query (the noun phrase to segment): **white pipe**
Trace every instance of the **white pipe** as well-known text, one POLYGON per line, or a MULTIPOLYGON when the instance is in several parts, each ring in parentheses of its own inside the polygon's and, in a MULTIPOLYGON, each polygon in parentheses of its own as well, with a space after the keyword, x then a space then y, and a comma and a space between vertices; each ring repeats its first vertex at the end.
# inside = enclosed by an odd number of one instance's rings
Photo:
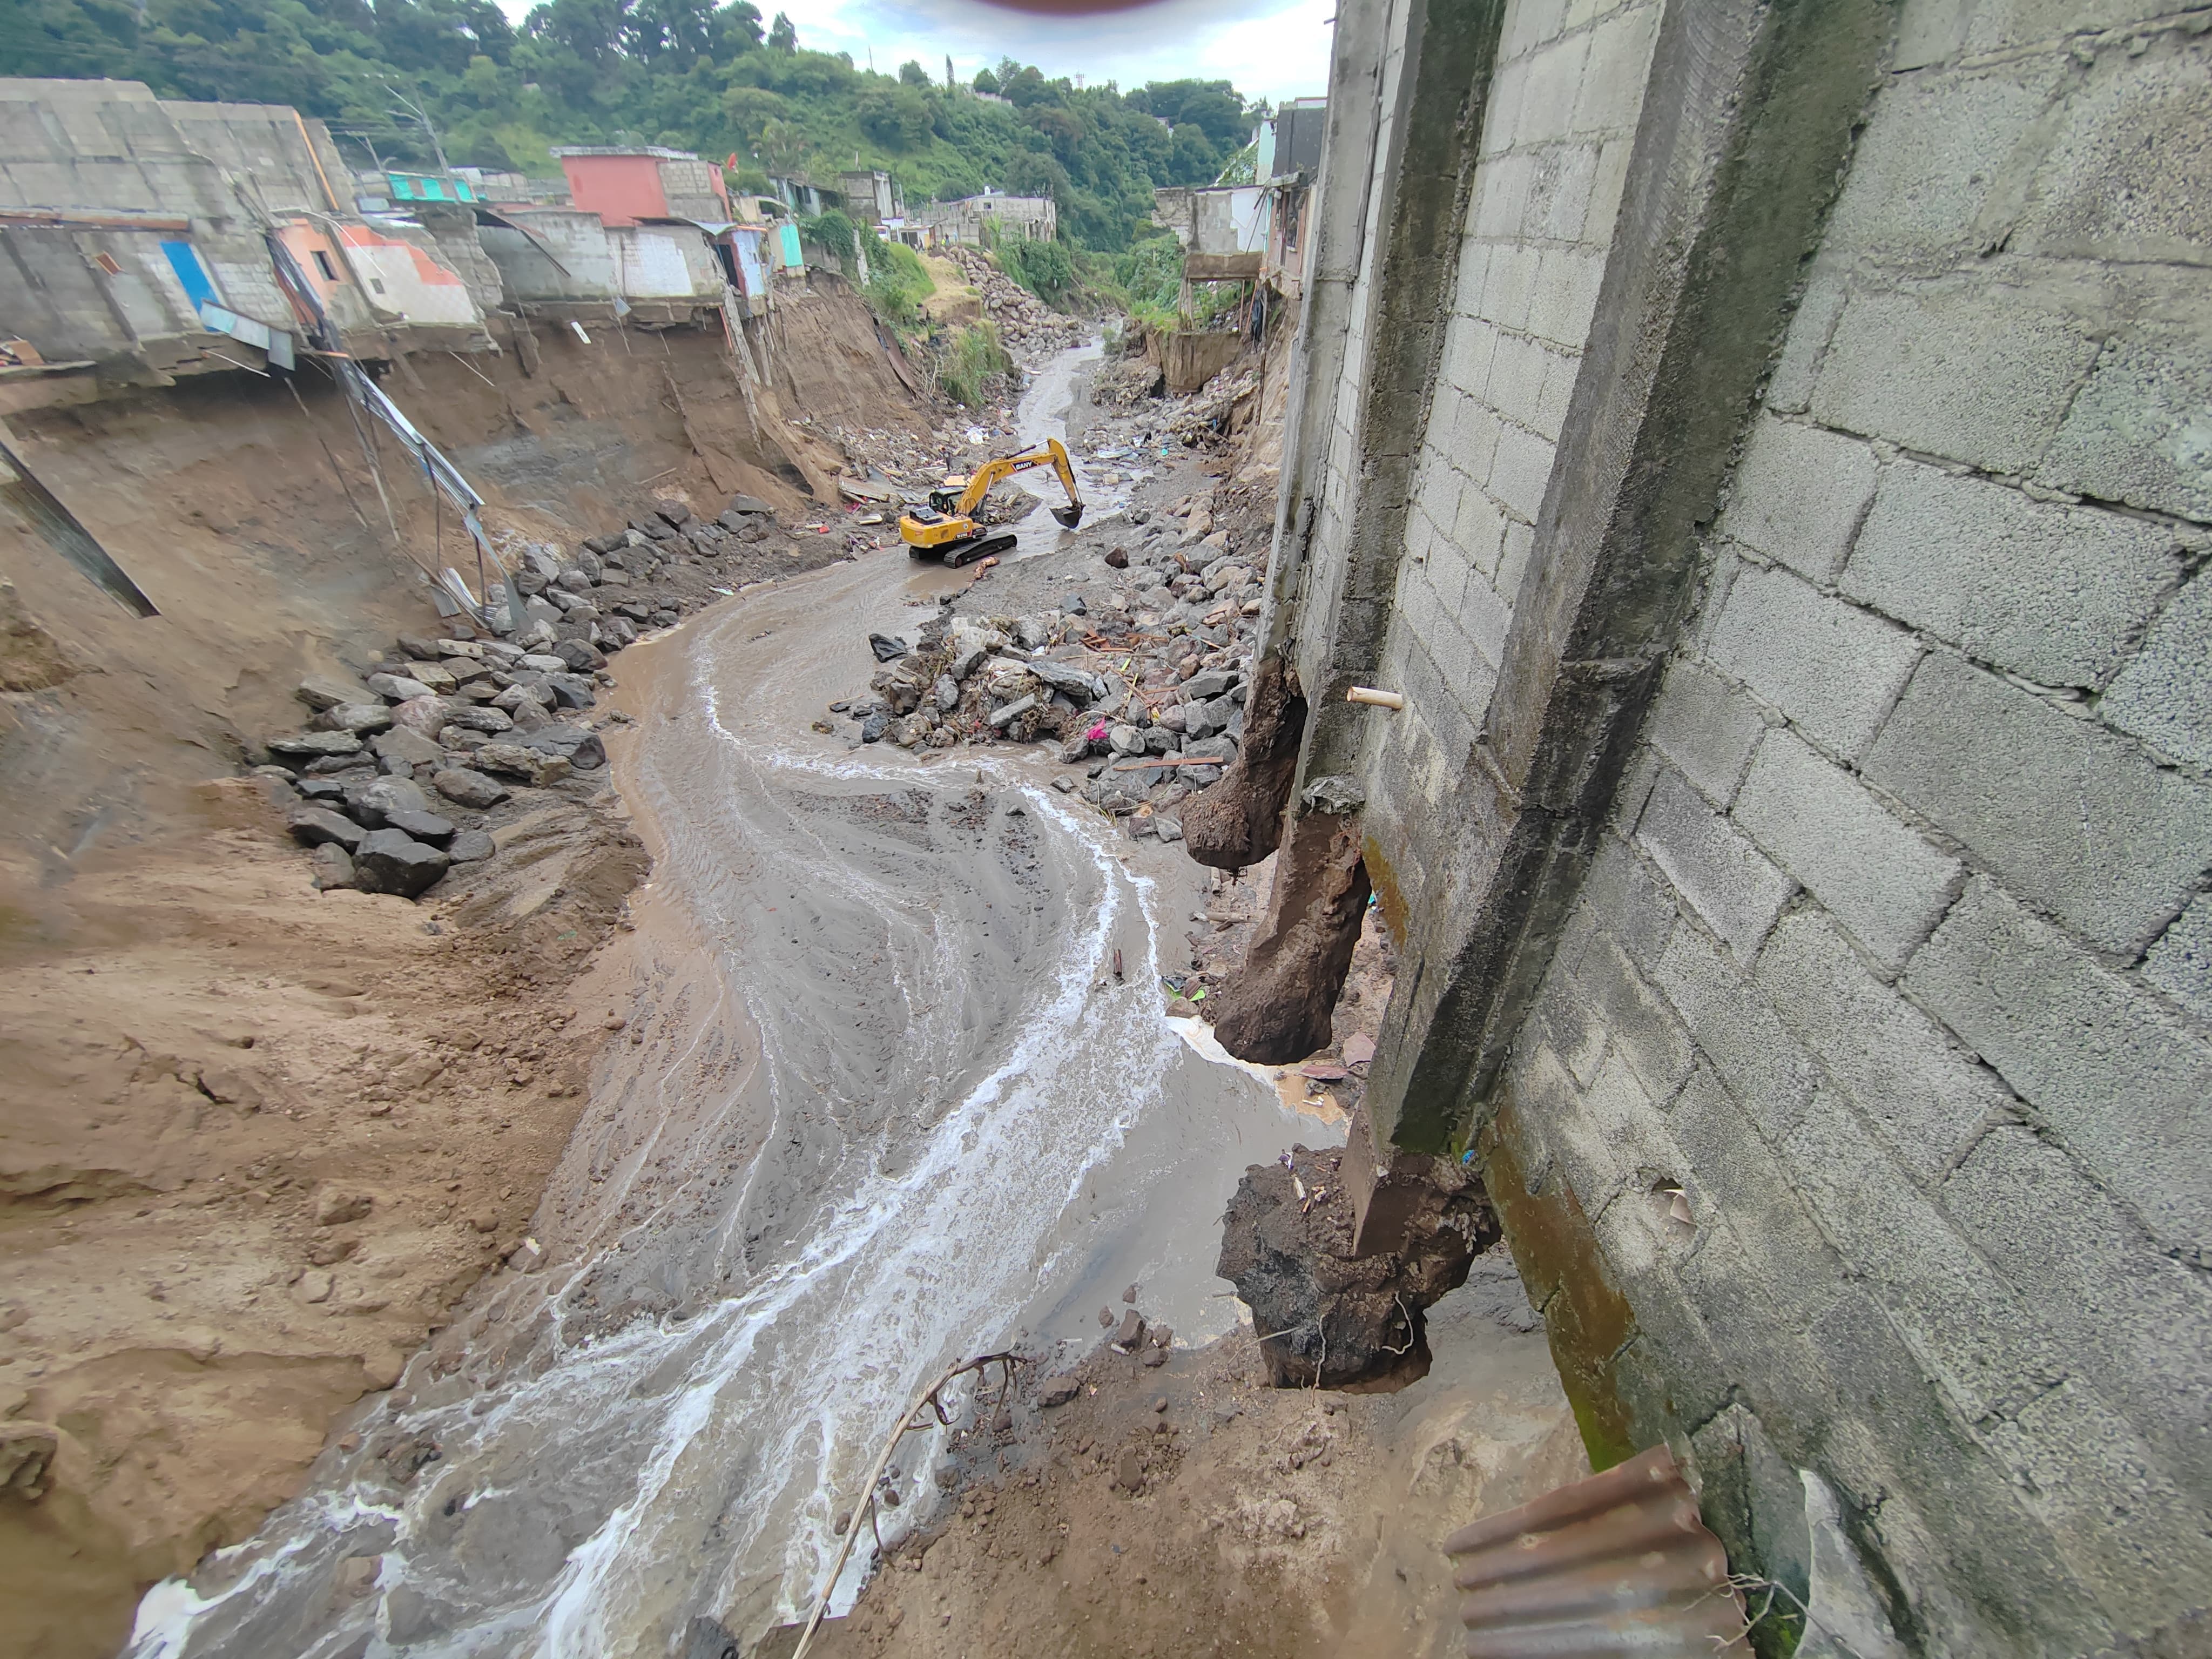
POLYGON ((1346 698, 1347 702, 1372 705, 1393 710, 1401 710, 1404 706, 1404 696, 1400 693, 1356 685, 1348 689, 1346 698))

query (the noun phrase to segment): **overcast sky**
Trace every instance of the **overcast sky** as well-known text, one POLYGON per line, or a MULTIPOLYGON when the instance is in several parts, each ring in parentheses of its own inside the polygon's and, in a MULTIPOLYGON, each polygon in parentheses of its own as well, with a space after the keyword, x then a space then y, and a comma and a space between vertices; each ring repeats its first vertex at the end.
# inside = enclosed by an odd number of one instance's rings
MULTIPOLYGON (((1274 100, 1325 94, 1335 0, 1166 0, 1121 13, 1076 19, 1042 16, 964 0, 758 0, 764 21, 787 9, 805 48, 850 52, 856 65, 892 74, 908 58, 918 59, 939 81, 948 52, 963 82, 1006 55, 1037 65, 1049 77, 1082 76, 1090 85, 1112 79, 1126 89, 1154 79, 1228 79, 1247 95, 1274 100)), ((502 0, 510 15, 520 21, 533 0, 502 0)))

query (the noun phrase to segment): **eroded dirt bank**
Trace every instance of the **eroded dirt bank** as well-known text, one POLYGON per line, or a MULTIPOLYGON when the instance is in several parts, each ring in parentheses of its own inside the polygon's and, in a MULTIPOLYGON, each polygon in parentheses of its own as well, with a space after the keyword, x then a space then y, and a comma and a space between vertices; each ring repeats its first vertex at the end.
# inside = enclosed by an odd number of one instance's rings
MULTIPOLYGON (((343 404, 309 378, 299 391, 245 377, 10 416, 21 449, 161 611, 132 617, 11 520, 0 539, 0 791, 10 805, 0 860, 0 1654, 75 1656, 115 1652, 146 1586, 245 1536, 296 1488, 338 1413, 391 1382, 484 1273, 517 1247, 577 1117, 611 1009, 570 994, 647 866, 599 770, 532 791, 485 822, 501 849, 422 902, 311 888, 308 865, 246 767, 259 739, 303 724, 293 689, 308 673, 365 672, 402 632, 441 633, 414 562, 466 562, 389 444, 380 455, 398 542, 343 404)), ((862 307, 834 293, 789 308, 768 384, 745 391, 716 334, 540 336, 531 358, 418 359, 392 376, 389 390, 488 496, 494 534, 573 543, 672 497, 712 512, 738 487, 774 501, 789 530, 745 552, 725 583, 812 568, 846 552, 844 534, 808 534, 799 489, 834 472, 836 449, 784 417, 781 398, 807 399, 818 421, 914 428, 919 419, 862 307)))

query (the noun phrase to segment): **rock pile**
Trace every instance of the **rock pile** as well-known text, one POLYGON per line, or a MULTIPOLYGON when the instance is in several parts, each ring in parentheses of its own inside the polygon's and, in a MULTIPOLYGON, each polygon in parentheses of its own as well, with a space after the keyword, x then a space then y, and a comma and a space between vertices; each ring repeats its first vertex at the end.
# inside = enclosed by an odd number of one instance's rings
POLYGON ((477 817, 525 790, 541 790, 606 763, 602 739, 586 726, 611 653, 732 589, 726 580, 799 568, 765 503, 740 495, 714 520, 702 520, 682 501, 666 501, 623 528, 588 538, 567 556, 549 544, 525 548, 507 587, 492 586, 493 619, 511 638, 485 637, 458 623, 448 635, 404 635, 360 678, 310 674, 295 692, 312 714, 305 729, 269 738, 260 774, 283 805, 295 837, 312 850, 316 885, 421 897, 455 867, 493 857, 496 844, 477 817))
POLYGON ((1086 769, 1083 782, 1064 776, 1059 786, 1128 824, 1130 834, 1181 838, 1171 809, 1217 779, 1238 750, 1260 599, 1259 572, 1250 555, 1239 555, 1232 529, 1214 527, 1211 495, 1191 495, 1156 519, 1147 508, 1133 507, 1099 566, 1113 586, 1096 610, 1079 592, 1034 615, 968 617, 942 612, 921 627, 914 641, 879 639, 872 647, 878 659, 895 652, 870 680, 871 695, 831 704, 831 712, 855 722, 854 744, 888 740, 909 749, 983 743, 1054 741, 1061 763, 1086 769))
POLYGON ((955 246, 945 255, 979 291, 986 314, 997 325, 1002 343, 1014 354, 1031 360, 1083 343, 1095 332, 1095 325, 1085 319, 1054 313, 1043 302, 1003 273, 979 250, 955 246))

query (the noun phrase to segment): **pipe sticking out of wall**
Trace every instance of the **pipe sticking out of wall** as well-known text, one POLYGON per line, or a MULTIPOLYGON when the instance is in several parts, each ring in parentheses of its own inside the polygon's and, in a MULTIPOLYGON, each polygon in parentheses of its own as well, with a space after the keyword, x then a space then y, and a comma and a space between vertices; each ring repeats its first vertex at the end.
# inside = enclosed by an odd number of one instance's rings
POLYGON ((1346 699, 1348 702, 1371 705, 1395 711, 1403 709, 1405 701, 1402 694, 1382 690, 1354 685, 1348 690, 1346 699))

